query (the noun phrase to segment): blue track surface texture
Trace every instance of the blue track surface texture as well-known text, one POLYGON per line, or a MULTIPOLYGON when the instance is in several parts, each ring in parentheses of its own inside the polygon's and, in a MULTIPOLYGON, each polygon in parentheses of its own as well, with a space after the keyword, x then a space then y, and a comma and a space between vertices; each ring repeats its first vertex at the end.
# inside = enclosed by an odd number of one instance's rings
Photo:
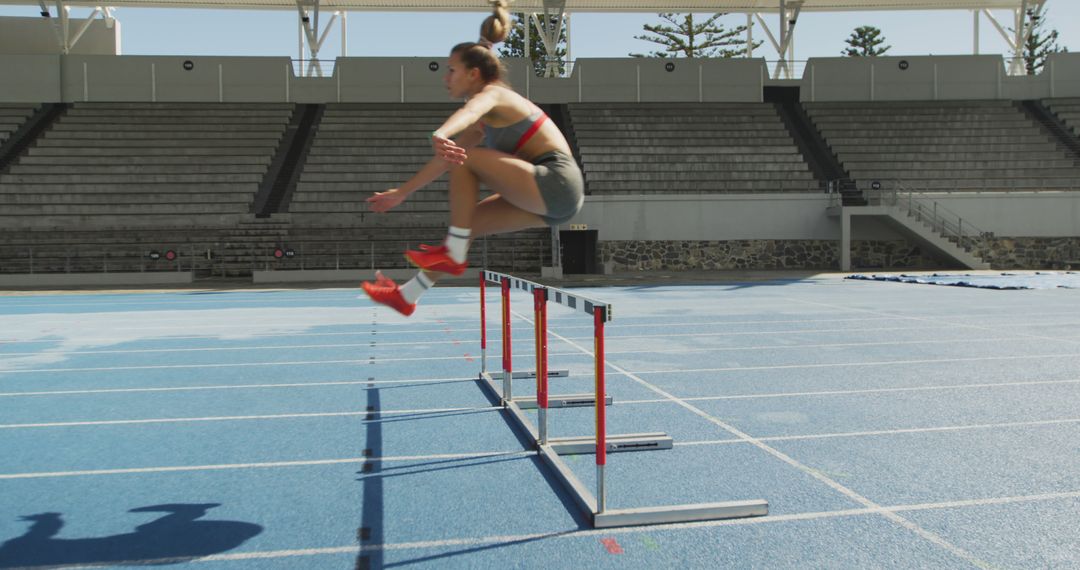
MULTIPOLYGON (((517 568, 1078 568, 1080 563, 1080 300, 1075 289, 996 291, 827 278, 733 284, 579 289, 580 294, 614 304, 616 317, 607 327, 608 433, 666 432, 676 441, 672 450, 609 454, 606 495, 610 509, 766 498, 771 514, 758 518, 596 530, 476 380, 481 365, 478 289, 435 288, 409 320, 346 289, 0 296, 0 569, 165 565, 204 569, 517 568)), ((551 379, 552 394, 593 391, 593 333, 590 318, 552 304, 549 317, 550 369, 569 369, 570 377, 551 379)), ((534 369, 532 299, 516 290, 512 306, 515 369, 534 369)), ((552 436, 591 436, 596 425, 591 408, 551 410, 552 436)), ((488 291, 488 368, 500 367, 499 300, 488 291)), ((587 488, 596 489, 594 455, 565 456, 566 463, 587 488)), ((533 395, 533 380, 518 380, 514 395, 533 395)))

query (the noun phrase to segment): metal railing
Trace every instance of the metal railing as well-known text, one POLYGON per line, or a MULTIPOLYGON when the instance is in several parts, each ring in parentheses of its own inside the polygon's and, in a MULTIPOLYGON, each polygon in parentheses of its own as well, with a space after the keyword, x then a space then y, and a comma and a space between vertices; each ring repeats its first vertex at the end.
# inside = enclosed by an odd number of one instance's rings
POLYGON ((923 193, 907 186, 901 181, 894 180, 882 182, 881 188, 865 190, 864 194, 870 206, 887 206, 901 211, 918 221, 927 225, 936 233, 956 243, 960 248, 971 251, 975 251, 983 246, 985 238, 992 236, 958 214, 952 211, 936 200, 925 197, 923 193))

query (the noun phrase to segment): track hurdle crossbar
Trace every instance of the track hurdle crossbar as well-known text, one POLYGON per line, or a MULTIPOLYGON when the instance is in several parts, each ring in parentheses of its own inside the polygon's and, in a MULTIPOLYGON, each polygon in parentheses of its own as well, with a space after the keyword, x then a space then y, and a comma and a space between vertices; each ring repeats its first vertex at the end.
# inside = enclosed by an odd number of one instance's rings
POLYGON ((613 316, 611 304, 497 272, 482 270, 480 274, 481 328, 482 362, 479 383, 515 420, 518 428, 528 433, 540 457, 555 473, 596 528, 723 519, 768 515, 768 502, 763 500, 737 501, 623 509, 609 509, 606 504, 605 471, 608 452, 672 449, 672 439, 664 433, 607 435, 605 408, 613 403, 606 393, 605 376, 604 329, 613 316), (548 393, 548 378, 555 375, 566 376, 566 371, 548 372, 547 305, 551 301, 592 317, 594 328, 594 394, 577 394, 566 396, 553 396, 548 393), (510 293, 513 288, 532 295, 536 371, 514 373, 512 359, 510 293), (502 383, 501 388, 486 366, 486 286, 488 282, 501 284, 502 383), (553 407, 573 407, 588 405, 595 407, 596 436, 548 438, 548 410, 553 407), (561 458, 560 454, 595 453, 597 476, 596 497, 589 492, 561 458), (536 396, 531 398, 513 398, 512 379, 533 377, 536 381, 536 396), (522 410, 536 408, 539 427, 535 427, 522 410))

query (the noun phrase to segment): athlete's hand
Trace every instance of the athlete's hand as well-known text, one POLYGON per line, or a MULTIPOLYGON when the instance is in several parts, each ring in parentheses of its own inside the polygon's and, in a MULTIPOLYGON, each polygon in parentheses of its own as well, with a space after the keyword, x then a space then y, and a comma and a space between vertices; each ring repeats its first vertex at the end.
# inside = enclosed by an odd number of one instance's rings
POLYGON ((432 145, 435 156, 449 163, 459 165, 463 164, 467 157, 466 153, 464 148, 456 144, 453 140, 444 137, 437 133, 432 134, 432 145))
POLYGON ((407 196, 397 188, 393 188, 384 192, 377 192, 365 201, 370 205, 371 210, 377 213, 383 213, 397 206, 403 202, 407 196))

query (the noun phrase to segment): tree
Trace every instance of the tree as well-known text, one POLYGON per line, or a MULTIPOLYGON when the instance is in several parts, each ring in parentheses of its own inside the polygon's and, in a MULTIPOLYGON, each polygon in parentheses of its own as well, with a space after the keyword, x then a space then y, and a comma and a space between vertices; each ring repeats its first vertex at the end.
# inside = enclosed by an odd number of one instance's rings
MULTIPOLYGON (((669 13, 661 13, 657 15, 672 25, 643 25, 644 30, 654 35, 635 36, 636 39, 652 42, 665 47, 661 50, 645 54, 630 53, 631 57, 675 57, 700 58, 723 57, 728 58, 746 55, 747 47, 745 38, 746 26, 742 25, 729 30, 716 21, 727 13, 716 13, 700 23, 695 23, 693 14, 669 13)), ((760 41, 754 44, 755 48, 761 45, 760 41)))
MULTIPOLYGON (((535 74, 539 76, 544 76, 546 71, 547 55, 542 39, 533 27, 530 34, 529 54, 525 55, 525 14, 514 14, 511 30, 499 51, 499 57, 526 58, 532 61, 535 74)), ((564 19, 556 47, 555 56, 558 60, 558 72, 560 76, 565 72, 567 49, 567 33, 566 24, 564 19)), ((558 24, 558 15, 552 15, 546 24, 552 28, 558 24)), ((543 20, 543 16, 538 14, 538 19, 543 20)))
POLYGON ((1059 34, 1057 30, 1053 29, 1047 32, 1044 28, 1046 13, 1046 4, 1041 4, 1036 8, 1027 10, 1027 16, 1030 20, 1031 32, 1024 43, 1023 52, 1023 61, 1027 75, 1036 75, 1043 67, 1049 54, 1065 52, 1068 50, 1057 44, 1059 34))
POLYGON ((885 38, 881 34, 881 30, 872 26, 859 26, 853 31, 850 37, 844 41, 850 46, 842 51, 842 55, 853 57, 875 56, 882 55, 889 50, 892 46, 886 46, 882 48, 877 47, 885 42, 885 38))

